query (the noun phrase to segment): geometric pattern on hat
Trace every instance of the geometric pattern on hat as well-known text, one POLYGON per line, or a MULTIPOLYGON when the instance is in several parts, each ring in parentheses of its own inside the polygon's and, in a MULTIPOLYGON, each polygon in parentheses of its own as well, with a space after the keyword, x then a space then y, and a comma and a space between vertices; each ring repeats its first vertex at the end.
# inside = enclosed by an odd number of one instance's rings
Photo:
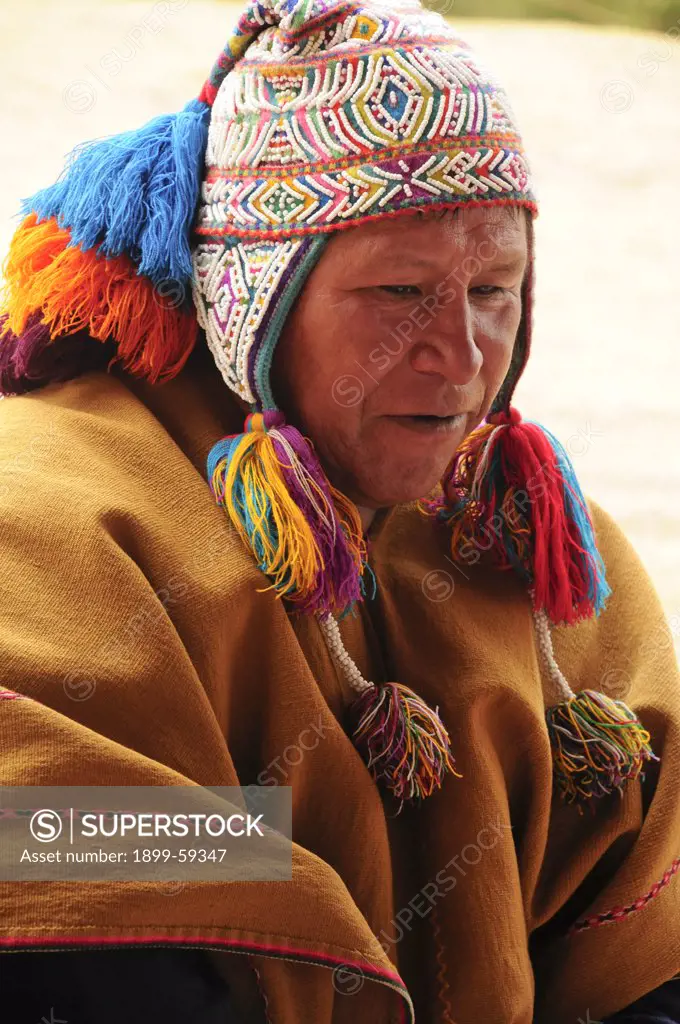
POLYGON ((197 244, 193 252, 193 297, 199 324, 204 329, 208 346, 227 386, 244 400, 262 409, 276 409, 269 381, 269 371, 275 345, 286 317, 309 272, 310 265, 316 262, 328 239, 318 237, 250 242, 241 239, 197 244))
POLYGON ((456 38, 440 48, 423 45, 356 54, 330 45, 323 62, 292 63, 302 45, 298 41, 276 66, 269 65, 266 41, 256 40, 248 49, 248 60, 238 63, 219 90, 212 107, 198 234, 229 234, 310 232, 432 203, 484 199, 534 206, 527 163, 508 100, 500 85, 474 61, 467 45, 456 38))
POLYGON ((423 49, 338 57, 331 81, 318 66, 290 70, 253 66, 253 56, 244 70, 235 69, 213 104, 206 157, 207 170, 202 190, 203 205, 197 228, 199 234, 309 232, 436 202, 464 201, 482 198, 532 205, 527 163, 502 90, 472 63, 468 49, 460 41, 451 51, 423 49))
POLYGON ((208 344, 214 358, 228 385, 247 401, 252 401, 248 386, 247 364, 270 296, 279 284, 288 260, 300 246, 300 242, 286 241, 282 243, 237 242, 231 245, 212 242, 198 245, 193 253, 194 281, 198 321, 205 330, 208 344))

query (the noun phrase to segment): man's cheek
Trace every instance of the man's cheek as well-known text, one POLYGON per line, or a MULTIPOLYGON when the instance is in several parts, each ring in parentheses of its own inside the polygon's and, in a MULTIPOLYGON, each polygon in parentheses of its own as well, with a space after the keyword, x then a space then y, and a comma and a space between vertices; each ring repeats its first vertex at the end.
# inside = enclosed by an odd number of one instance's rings
POLYGON ((485 335, 477 343, 483 357, 487 384, 500 386, 509 371, 514 350, 520 318, 513 316, 503 316, 499 321, 495 322, 485 335))

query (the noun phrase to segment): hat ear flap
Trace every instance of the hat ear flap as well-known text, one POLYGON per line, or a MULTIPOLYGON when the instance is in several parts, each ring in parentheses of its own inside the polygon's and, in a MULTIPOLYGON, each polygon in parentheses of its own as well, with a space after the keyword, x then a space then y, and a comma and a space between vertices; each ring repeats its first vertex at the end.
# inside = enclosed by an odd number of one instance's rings
POLYGON ((68 228, 72 243, 85 250, 97 247, 97 252, 107 257, 126 255, 138 266, 139 273, 148 276, 156 285, 169 279, 187 283, 191 276, 190 232, 198 201, 207 144, 210 107, 200 100, 192 100, 180 112, 156 117, 138 129, 81 144, 72 151, 68 164, 57 182, 23 201, 21 210, 25 215, 36 214, 39 222, 55 217, 60 228, 68 228))

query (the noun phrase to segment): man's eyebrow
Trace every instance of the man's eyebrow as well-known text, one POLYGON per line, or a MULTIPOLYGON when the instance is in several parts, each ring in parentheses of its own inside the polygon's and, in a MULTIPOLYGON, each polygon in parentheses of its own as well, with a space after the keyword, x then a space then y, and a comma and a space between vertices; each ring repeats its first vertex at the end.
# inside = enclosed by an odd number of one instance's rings
POLYGON ((519 252, 502 261, 496 262, 495 258, 481 259, 483 265, 488 262, 493 265, 493 269, 502 272, 515 270, 525 263, 527 256, 527 252, 519 252))

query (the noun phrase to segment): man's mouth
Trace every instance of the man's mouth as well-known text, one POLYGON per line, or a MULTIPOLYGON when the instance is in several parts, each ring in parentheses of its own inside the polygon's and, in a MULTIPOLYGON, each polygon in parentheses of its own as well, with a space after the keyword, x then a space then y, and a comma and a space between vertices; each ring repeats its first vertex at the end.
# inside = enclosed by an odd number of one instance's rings
POLYGON ((455 415, 446 416, 428 415, 394 415, 386 417, 391 421, 407 429, 421 433, 430 434, 452 434, 458 432, 466 423, 467 413, 460 413, 455 415))

